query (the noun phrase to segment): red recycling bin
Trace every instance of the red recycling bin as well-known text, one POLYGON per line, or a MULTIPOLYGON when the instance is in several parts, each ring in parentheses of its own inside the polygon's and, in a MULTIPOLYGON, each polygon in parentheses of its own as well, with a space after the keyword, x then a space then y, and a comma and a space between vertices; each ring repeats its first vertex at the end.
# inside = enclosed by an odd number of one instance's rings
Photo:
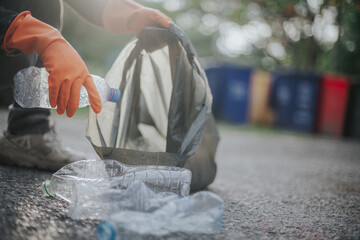
POLYGON ((317 128, 318 132, 338 137, 342 136, 343 132, 344 125, 346 113, 346 106, 347 106, 350 81, 348 77, 344 75, 334 74, 325 74, 322 79, 321 83, 319 101, 318 115, 317 128))

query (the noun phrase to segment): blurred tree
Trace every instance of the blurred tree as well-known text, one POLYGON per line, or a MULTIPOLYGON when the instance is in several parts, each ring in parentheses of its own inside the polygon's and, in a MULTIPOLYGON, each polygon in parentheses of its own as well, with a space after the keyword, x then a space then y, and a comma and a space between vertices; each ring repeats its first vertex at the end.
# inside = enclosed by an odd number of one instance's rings
POLYGON ((349 0, 246 0, 239 1, 233 0, 198 0, 194 1, 186 0, 144 0, 143 2, 166 11, 189 35, 198 50, 200 56, 212 56, 230 59, 245 64, 261 66, 267 69, 273 69, 279 66, 294 66, 299 68, 317 70, 334 70, 347 73, 356 74, 360 72, 359 59, 359 30, 358 26, 359 10, 359 1, 349 0), (347 64, 348 60, 352 64, 347 64))
POLYGON ((338 3, 339 12, 337 21, 341 29, 341 36, 335 47, 333 51, 333 64, 332 68, 336 71, 355 75, 360 73, 360 23, 360 2, 356 2, 353 7, 342 1, 338 3))
MULTIPOLYGON (((359 61, 359 5, 358 0, 200 0, 139 0, 143 5, 159 9, 172 18, 187 34, 193 43, 200 57, 212 57, 218 59, 223 59, 245 65, 261 67, 270 70, 282 66, 293 66, 304 69, 323 70, 334 70, 354 74, 358 74, 360 70, 359 61)), ((132 36, 130 35, 120 36, 111 34, 76 19, 75 15, 66 9, 65 16, 64 35, 71 42, 84 58, 89 67, 94 73, 103 74, 107 71, 113 60, 132 36)))

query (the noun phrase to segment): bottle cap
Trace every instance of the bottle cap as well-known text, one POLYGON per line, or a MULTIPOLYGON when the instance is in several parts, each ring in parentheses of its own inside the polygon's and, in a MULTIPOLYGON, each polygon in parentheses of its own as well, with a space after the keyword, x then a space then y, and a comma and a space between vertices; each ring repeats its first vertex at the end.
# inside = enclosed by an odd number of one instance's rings
POLYGON ((51 189, 50 191, 51 185, 50 187, 51 181, 49 180, 47 180, 43 182, 41 188, 43 195, 48 196, 54 196, 52 195, 51 194, 51 189))
POLYGON ((120 100, 121 94, 120 90, 118 89, 111 88, 108 99, 108 101, 113 102, 118 102, 120 100))
POLYGON ((98 229, 97 236, 98 234, 98 239, 102 239, 115 240, 116 234, 115 230, 114 229, 110 223, 106 221, 102 222, 98 225, 98 229))

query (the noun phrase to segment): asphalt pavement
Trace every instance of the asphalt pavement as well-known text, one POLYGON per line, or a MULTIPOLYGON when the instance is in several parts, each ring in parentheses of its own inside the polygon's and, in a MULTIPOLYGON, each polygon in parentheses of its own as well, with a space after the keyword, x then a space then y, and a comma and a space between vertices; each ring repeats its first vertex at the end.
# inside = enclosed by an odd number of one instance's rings
MULTIPOLYGON (((222 231, 213 235, 197 235, 175 234, 162 238, 166 239, 360 239, 360 142, 351 140, 333 139, 312 135, 252 129, 242 127, 219 124, 221 140, 217 155, 218 173, 214 183, 210 185, 209 189, 223 198, 225 202, 225 208, 222 231)), ((76 221, 67 216, 67 203, 41 195, 40 186, 43 181, 51 177, 51 173, 30 169, 0 166, 0 239, 95 239, 98 220, 76 221)), ((86 153, 92 158, 98 158, 85 136, 85 116, 70 118, 54 116, 57 131, 66 145, 86 153)), ((4 131, 6 127, 7 110, 0 110, 0 130, 4 131)))

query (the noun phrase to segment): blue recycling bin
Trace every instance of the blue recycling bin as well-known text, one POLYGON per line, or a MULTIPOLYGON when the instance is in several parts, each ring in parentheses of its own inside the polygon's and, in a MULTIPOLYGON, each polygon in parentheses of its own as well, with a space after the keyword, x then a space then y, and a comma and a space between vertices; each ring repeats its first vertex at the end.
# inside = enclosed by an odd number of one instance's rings
POLYGON ((222 118, 229 121, 233 123, 245 123, 248 117, 249 97, 250 82, 251 70, 250 68, 243 68, 236 66, 225 66, 226 74, 226 81, 222 104, 221 105, 221 114, 222 118))
POLYGON ((212 67, 205 69, 205 70, 209 84, 209 86, 211 90, 213 98, 212 107, 212 111, 214 115, 216 118, 220 118, 220 111, 224 93, 226 80, 226 72, 224 68, 220 67, 212 67))
POLYGON ((289 72, 287 73, 273 74, 273 83, 270 100, 270 105, 274 108, 276 115, 275 125, 278 127, 303 132, 313 132, 315 129, 318 101, 320 76, 312 73, 289 72))
POLYGON ((213 96, 213 107, 212 107, 215 117, 234 123, 243 123, 247 121, 249 98, 249 93, 251 69, 229 64, 222 64, 224 65, 206 69, 206 73, 213 96))

